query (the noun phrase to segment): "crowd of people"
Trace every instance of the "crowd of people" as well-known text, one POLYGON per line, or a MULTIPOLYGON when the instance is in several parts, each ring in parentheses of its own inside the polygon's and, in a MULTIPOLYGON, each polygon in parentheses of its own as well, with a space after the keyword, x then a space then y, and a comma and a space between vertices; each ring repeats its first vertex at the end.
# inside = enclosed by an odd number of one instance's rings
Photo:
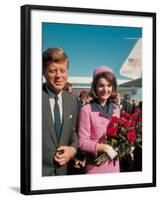
MULTIPOLYGON (((106 136, 106 129, 110 124, 112 116, 120 117, 121 112, 125 112, 132 113, 137 106, 133 98, 131 103, 130 96, 126 94, 121 98, 117 91, 117 81, 113 71, 107 66, 96 67, 93 73, 91 91, 83 90, 79 92, 77 98, 73 93, 72 83, 67 82, 68 77, 69 61, 68 57, 62 48, 49 48, 43 52, 43 75, 46 81, 43 83, 42 92, 42 176, 50 176, 85 173, 87 174, 96 173, 105 173, 125 171, 125 166, 121 167, 120 159, 114 160, 117 154, 116 150, 110 145, 102 142, 106 136), (93 161, 96 155, 102 153, 107 153, 110 159, 100 166, 96 166, 93 161)), ((142 101, 138 104, 142 107, 142 101)))

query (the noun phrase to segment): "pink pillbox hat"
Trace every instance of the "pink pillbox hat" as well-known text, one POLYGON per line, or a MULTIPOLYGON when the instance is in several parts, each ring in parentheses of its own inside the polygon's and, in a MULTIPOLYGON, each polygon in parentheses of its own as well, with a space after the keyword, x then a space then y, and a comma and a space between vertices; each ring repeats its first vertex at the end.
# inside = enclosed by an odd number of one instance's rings
POLYGON ((107 66, 100 66, 96 68, 93 73, 93 80, 95 78, 97 74, 105 72, 108 72, 113 73, 112 69, 111 69, 107 66))

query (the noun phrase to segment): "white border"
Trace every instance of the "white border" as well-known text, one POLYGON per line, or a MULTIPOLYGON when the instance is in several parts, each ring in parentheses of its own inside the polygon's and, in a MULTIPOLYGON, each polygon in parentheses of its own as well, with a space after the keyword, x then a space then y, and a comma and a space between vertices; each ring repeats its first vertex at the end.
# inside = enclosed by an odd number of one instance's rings
POLYGON ((32 10, 31 15, 31 190, 40 190, 64 188, 100 186, 123 185, 127 184, 152 183, 152 110, 152 90, 152 42, 152 18, 148 17, 126 16, 115 15, 99 14, 78 13, 72 12, 46 11, 36 10, 32 10), (87 175, 80 175, 48 177, 41 177, 41 170, 42 164, 41 160, 42 150, 41 124, 42 120, 41 95, 41 86, 42 82, 41 71, 42 66, 41 62, 42 50, 42 29, 41 22, 86 24, 119 26, 143 27, 143 100, 143 123, 143 172, 103 174, 87 175))

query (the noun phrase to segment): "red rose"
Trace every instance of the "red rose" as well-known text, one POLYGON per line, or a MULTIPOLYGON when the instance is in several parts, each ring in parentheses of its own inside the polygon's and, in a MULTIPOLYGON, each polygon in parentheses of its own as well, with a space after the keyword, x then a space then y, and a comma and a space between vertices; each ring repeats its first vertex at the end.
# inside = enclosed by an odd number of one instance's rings
POLYGON ((139 118, 139 122, 142 123, 142 118, 139 118))
POLYGON ((131 129, 128 133, 127 131, 127 135, 126 133, 128 141, 131 143, 133 143, 136 139, 136 134, 134 130, 135 129, 131 129))
POLYGON ((133 118, 136 122, 138 120, 138 116, 135 114, 131 114, 132 120, 133 118))
POLYGON ((121 117, 128 118, 130 117, 130 114, 126 112, 123 112, 121 115, 123 116, 121 117))
POLYGON ((116 127, 109 127, 107 130, 107 136, 109 136, 114 137, 116 134, 118 130, 118 128, 116 127))
POLYGON ((134 121, 132 121, 131 124, 131 126, 136 126, 136 122, 134 121))
POLYGON ((135 132, 135 129, 134 128, 130 128, 129 131, 130 132, 135 132))
POLYGON ((128 127, 132 125, 132 122, 128 120, 124 120, 123 122, 123 126, 128 127))
POLYGON ((141 113, 141 109, 139 108, 135 108, 134 111, 134 113, 140 114, 141 113))
POLYGON ((111 118, 112 122, 113 123, 121 123, 121 119, 115 116, 112 116, 112 120, 111 118))

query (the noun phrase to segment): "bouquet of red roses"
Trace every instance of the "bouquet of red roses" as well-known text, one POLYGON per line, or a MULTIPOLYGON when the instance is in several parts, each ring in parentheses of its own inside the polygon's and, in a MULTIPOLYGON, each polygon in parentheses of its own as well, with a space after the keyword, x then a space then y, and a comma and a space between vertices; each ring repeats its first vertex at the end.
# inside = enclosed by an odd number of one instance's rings
MULTIPOLYGON (((135 148, 135 147, 140 146, 138 147, 142 148, 142 122, 141 111, 139 108, 135 108, 133 115, 126 112, 122 112, 120 118, 113 116, 111 120, 111 122, 106 131, 106 137, 103 143, 111 145, 117 152, 117 156, 113 159, 115 160, 119 158, 121 158, 130 154, 133 160, 133 152, 135 148)), ((110 159, 107 153, 103 153, 95 159, 95 164, 98 166, 110 159)))

